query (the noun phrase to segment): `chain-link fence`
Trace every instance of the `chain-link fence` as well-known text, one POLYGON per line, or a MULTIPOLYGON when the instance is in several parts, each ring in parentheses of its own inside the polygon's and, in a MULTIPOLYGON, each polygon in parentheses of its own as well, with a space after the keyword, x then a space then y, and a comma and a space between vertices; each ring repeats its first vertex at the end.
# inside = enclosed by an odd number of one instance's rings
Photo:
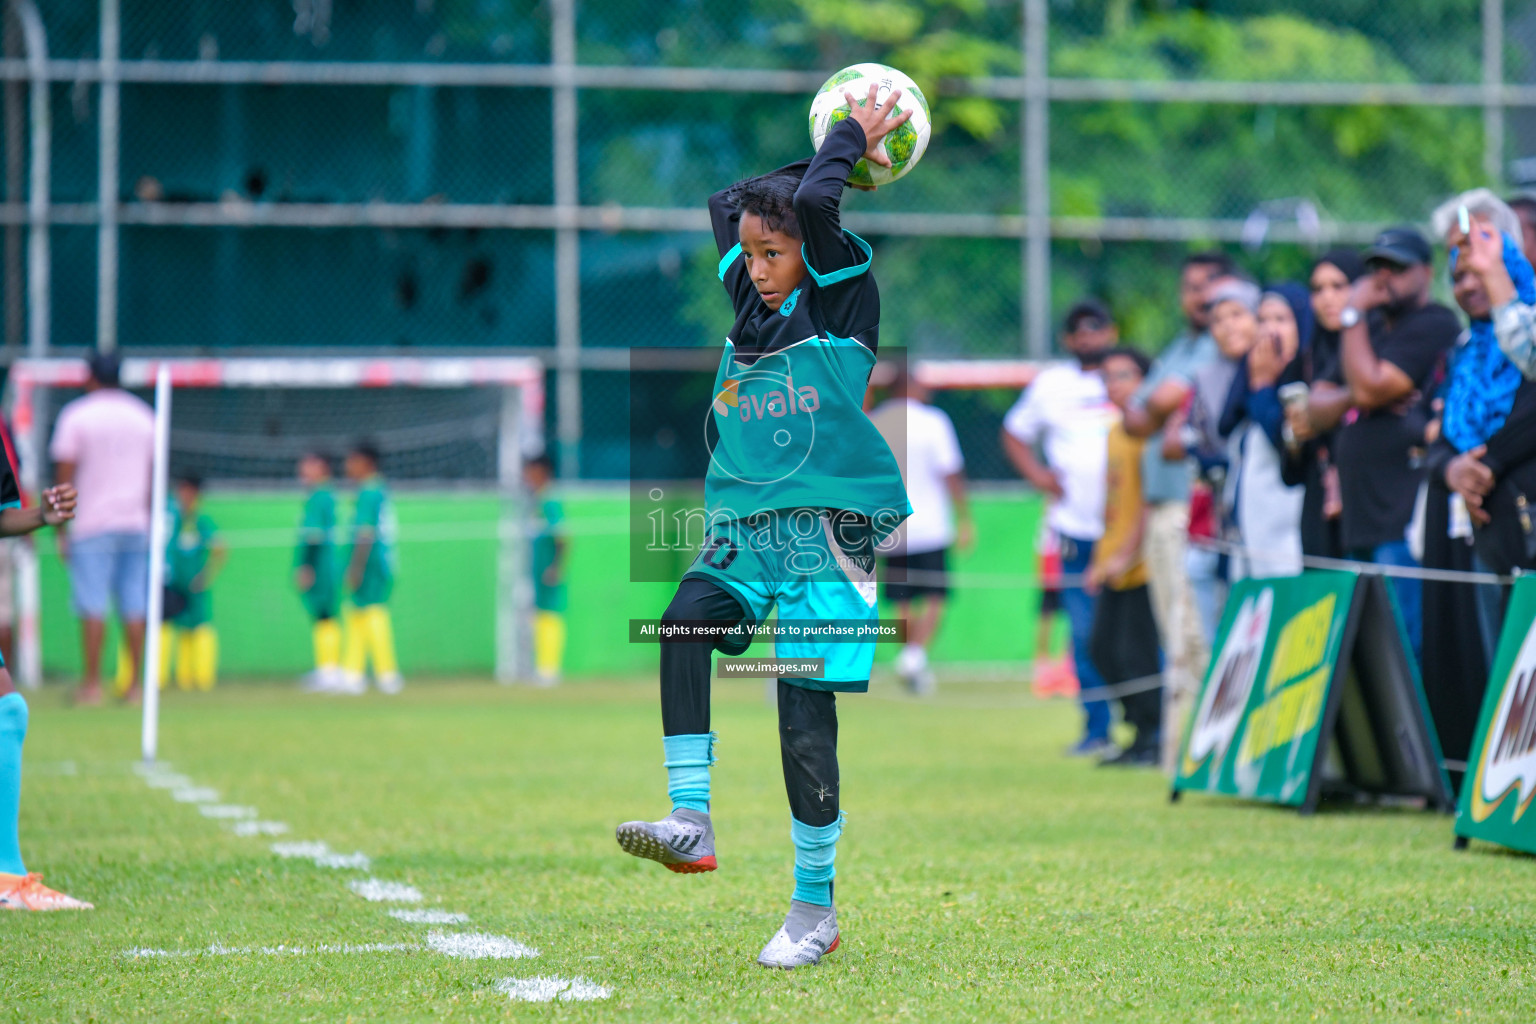
MULTIPOLYGON (((540 356, 550 369, 550 429, 565 475, 624 476, 626 348, 717 345, 729 322, 702 200, 714 189, 805 155, 807 98, 834 68, 879 59, 911 72, 932 96, 937 131, 921 169, 892 188, 848 198, 848 224, 874 243, 884 304, 882 340, 920 358, 1048 354, 1055 316, 1084 292, 1108 299, 1132 342, 1155 351, 1178 327, 1172 268, 1191 245, 1228 245, 1264 277, 1295 276, 1324 244, 1366 239, 1387 221, 1421 221, 1436 200, 1459 187, 1536 182, 1536 3, 1531 0, 1204 0, 898 0, 868 8, 803 0, 398 0, 4 0, 5 256, 6 353, 120 345, 133 351, 336 349, 355 351, 508 350, 540 356)), ((973 468, 987 476, 1001 396, 950 397, 973 468)))

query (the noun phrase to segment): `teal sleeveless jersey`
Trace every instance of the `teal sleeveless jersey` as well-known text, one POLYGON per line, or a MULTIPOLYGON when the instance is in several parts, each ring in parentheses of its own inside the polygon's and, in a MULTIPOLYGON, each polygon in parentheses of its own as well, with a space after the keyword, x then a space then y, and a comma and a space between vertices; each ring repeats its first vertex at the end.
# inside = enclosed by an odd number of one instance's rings
POLYGON ((798 179, 792 202, 806 275, 775 310, 766 306, 750 278, 740 241, 737 185, 711 196, 708 207, 720 254, 719 277, 731 298, 736 315, 715 380, 707 432, 712 456, 706 475, 706 511, 711 523, 740 519, 758 512, 796 508, 845 509, 870 517, 877 543, 912 513, 898 466, 886 441, 862 409, 878 343, 880 296, 871 270, 873 251, 868 242, 840 226, 840 200, 851 170, 867 146, 863 128, 849 118, 831 129, 816 156, 771 173, 798 179))
POLYGON ((712 522, 744 518, 759 511, 805 507, 852 510, 872 518, 877 542, 912 513, 895 457, 861 406, 876 356, 864 345, 852 339, 814 336, 760 356, 750 366, 737 362, 734 343, 728 340, 716 376, 711 414, 714 442, 706 478, 706 512, 712 522))

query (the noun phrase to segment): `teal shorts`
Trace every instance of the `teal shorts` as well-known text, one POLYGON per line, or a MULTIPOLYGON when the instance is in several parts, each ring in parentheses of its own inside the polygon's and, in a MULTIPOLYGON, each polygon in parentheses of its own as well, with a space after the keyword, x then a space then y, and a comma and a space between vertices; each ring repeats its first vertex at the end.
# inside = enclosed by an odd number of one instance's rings
POLYGON ((866 692, 875 651, 873 629, 877 621, 873 533, 868 520, 860 517, 841 518, 835 523, 826 509, 792 509, 767 512, 713 526, 684 579, 707 579, 733 594, 747 612, 745 625, 763 624, 777 605, 779 626, 810 630, 806 639, 776 638, 774 657, 781 659, 826 659, 822 676, 786 678, 785 682, 809 689, 842 692, 866 692))

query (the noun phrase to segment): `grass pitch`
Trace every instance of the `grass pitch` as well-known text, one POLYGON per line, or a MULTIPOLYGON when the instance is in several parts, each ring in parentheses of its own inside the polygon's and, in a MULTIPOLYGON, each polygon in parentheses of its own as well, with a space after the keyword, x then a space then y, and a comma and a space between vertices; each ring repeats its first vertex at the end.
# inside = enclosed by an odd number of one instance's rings
POLYGON ((617 821, 667 810, 653 681, 572 684, 549 692, 471 684, 419 684, 398 698, 310 698, 283 687, 230 686, 208 696, 167 695, 161 755, 197 784, 292 828, 283 840, 315 840, 372 857, 371 873, 273 856, 270 837, 243 837, 132 773, 137 717, 125 709, 67 710, 57 690, 33 698, 21 830, 29 867, 98 907, 93 913, 0 916, 0 1017, 17 1020, 387 1020, 862 1021, 1414 1019, 1530 1020, 1535 1003, 1536 861, 1483 846, 1454 854, 1448 818, 1412 811, 1331 811, 1312 816, 1196 796, 1170 807, 1160 775, 1100 769, 1060 757, 1078 722, 1070 704, 1035 705, 1007 685, 949 685, 933 703, 906 702, 888 685, 840 701, 846 833, 839 850, 837 892, 844 945, 816 968, 776 973, 752 963, 787 908, 792 858, 773 716, 758 682, 717 683, 714 724, 721 736, 714 788, 720 871, 682 877, 620 853, 611 834, 617 821), (369 876, 418 887, 425 907, 468 914, 467 925, 403 923, 347 888, 369 876), (539 949, 536 959, 457 959, 423 946, 432 928, 503 936, 539 949), (585 977, 612 994, 595 1002, 518 1003, 496 987, 504 978, 585 977), (340 953, 368 943, 422 948, 340 953), (197 955, 136 958, 135 947, 197 955))

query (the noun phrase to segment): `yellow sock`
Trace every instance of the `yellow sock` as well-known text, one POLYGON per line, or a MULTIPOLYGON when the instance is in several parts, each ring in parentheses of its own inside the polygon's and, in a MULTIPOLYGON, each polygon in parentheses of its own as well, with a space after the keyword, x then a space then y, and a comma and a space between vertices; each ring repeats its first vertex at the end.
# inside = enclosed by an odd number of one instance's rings
POLYGON ((134 672, 126 643, 119 637, 117 649, 117 665, 114 677, 115 692, 120 696, 126 693, 132 685, 134 680, 134 672))
POLYGON ((369 653, 376 678, 383 678, 399 674, 394 643, 391 617, 387 605, 380 604, 370 606, 363 611, 366 618, 369 642, 369 653))
POLYGON ((216 683, 219 648, 217 633, 211 623, 205 623, 192 631, 192 643, 194 672, 193 679, 198 688, 205 692, 210 691, 216 683))
MULTIPOLYGON (((170 622, 162 622, 160 630, 160 645, 158 675, 159 689, 164 690, 172 678, 173 666, 178 660, 177 639, 180 631, 170 622)), ((120 648, 120 657, 127 659, 127 647, 124 643, 120 648)))
POLYGON ((341 665, 343 640, 341 622, 334 618, 316 621, 312 628, 315 663, 316 668, 323 671, 336 669, 341 665))
POLYGON ((364 610, 349 606, 344 613, 346 624, 346 632, 343 650, 342 665, 348 675, 362 676, 367 666, 368 643, 365 635, 367 627, 364 610))
POLYGON ((557 612, 540 610, 535 613, 534 626, 534 651, 536 672, 541 679, 552 680, 560 676, 566 639, 566 628, 563 615, 557 612))
MULTIPOLYGON (((197 655, 195 640, 195 630, 177 628, 166 630, 172 635, 163 640, 162 650, 167 656, 174 646, 175 655, 174 676, 178 688, 186 692, 194 689, 196 681, 197 655)), ((169 667, 164 656, 162 662, 162 687, 164 686, 165 668, 169 667)))

